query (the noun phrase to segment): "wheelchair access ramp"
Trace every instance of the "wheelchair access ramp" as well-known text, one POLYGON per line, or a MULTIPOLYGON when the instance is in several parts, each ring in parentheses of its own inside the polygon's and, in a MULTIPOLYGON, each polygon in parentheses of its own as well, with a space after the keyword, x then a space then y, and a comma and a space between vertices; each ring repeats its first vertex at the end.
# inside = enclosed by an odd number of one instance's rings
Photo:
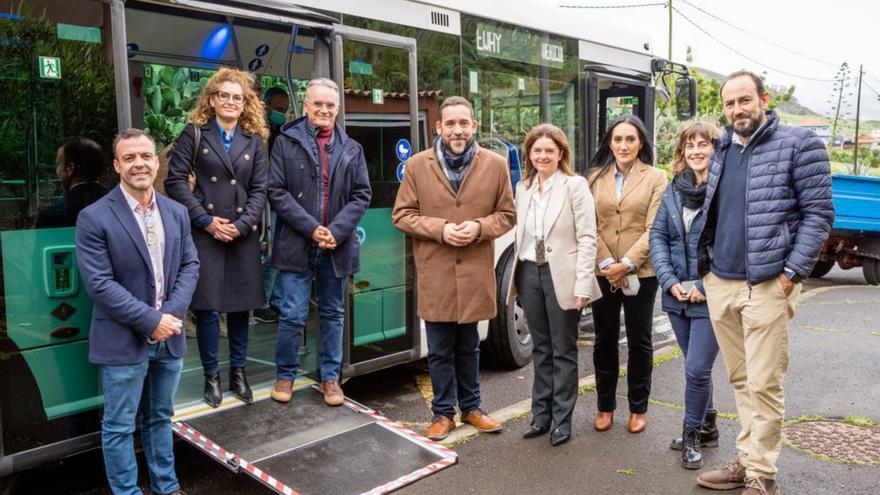
POLYGON ((456 453, 383 417, 374 411, 349 399, 340 407, 327 407, 315 385, 296 391, 291 404, 280 404, 264 396, 252 405, 238 405, 211 412, 174 418, 173 427, 176 434, 230 470, 248 475, 275 492, 283 495, 388 493, 457 463, 456 453))

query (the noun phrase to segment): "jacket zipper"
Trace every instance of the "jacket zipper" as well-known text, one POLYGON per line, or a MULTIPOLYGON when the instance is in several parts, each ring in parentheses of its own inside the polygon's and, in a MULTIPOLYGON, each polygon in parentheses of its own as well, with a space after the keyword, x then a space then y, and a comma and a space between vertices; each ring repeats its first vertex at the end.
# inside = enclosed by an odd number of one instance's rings
POLYGON ((749 265, 748 232, 748 222, 749 206, 748 199, 750 179, 750 175, 751 163, 750 159, 752 150, 748 150, 744 149, 742 159, 749 159, 746 163, 746 183, 744 203, 745 205, 744 231, 745 247, 745 260, 746 280, 749 291, 748 299, 751 299, 752 289, 753 289, 749 270, 749 265))

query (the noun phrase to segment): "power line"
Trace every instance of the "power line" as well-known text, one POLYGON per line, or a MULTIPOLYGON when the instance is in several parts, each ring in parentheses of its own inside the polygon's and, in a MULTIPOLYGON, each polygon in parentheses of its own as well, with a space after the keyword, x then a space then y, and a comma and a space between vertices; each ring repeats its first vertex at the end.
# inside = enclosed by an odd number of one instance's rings
POLYGON ((870 85, 869 85, 867 81, 863 80, 862 83, 865 86, 869 89, 879 97, 880 97, 880 92, 879 92, 876 90, 870 85))
POLYGON ((783 50, 816 62, 831 66, 837 66, 840 64, 819 59, 807 54, 794 50, 768 39, 744 29, 708 11, 698 6, 687 0, 680 0, 691 7, 708 16, 732 28, 749 35, 763 42, 767 43, 783 50))
POLYGON ((677 14, 704 34, 729 50, 750 61, 767 69, 795 78, 804 80, 822 82, 833 82, 837 79, 827 79, 808 77, 795 74, 776 68, 759 61, 752 57, 736 49, 713 35, 683 13, 677 8, 673 6, 672 9, 677 14))
POLYGON ((629 4, 609 5, 559 5, 558 8, 585 9, 619 9, 636 8, 658 6, 666 6, 666 2, 657 2, 655 3, 629 4))

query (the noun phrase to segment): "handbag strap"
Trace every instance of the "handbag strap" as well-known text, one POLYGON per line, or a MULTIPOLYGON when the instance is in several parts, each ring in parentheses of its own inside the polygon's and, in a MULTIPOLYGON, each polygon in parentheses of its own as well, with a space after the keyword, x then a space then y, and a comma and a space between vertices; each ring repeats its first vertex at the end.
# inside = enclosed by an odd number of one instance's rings
POLYGON ((191 162, 191 172, 195 172, 195 164, 197 159, 199 146, 200 148, 201 131, 200 127, 195 124, 189 124, 193 126, 194 134, 194 144, 191 162))

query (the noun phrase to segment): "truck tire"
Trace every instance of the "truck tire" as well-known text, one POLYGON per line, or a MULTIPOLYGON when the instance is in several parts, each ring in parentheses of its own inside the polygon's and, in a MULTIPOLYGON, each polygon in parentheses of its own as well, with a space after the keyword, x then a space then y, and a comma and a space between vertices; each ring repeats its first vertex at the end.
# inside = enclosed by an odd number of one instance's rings
POLYGON ((820 278, 827 274, 834 266, 834 262, 824 261, 817 261, 817 262, 810 274, 810 278, 820 278))
POLYGON ((533 343, 527 327, 523 310, 517 299, 509 305, 505 301, 510 284, 514 283, 512 279, 512 273, 514 258, 512 245, 503 253, 495 270, 496 278, 496 294, 497 314, 495 319, 489 321, 489 330, 487 339, 481 344, 481 351, 490 363, 502 368, 511 369, 521 368, 530 362, 533 343))
POLYGON ((872 285, 876 285, 880 284, 880 261, 871 259, 863 259, 863 274, 865 279, 868 284, 872 285))

